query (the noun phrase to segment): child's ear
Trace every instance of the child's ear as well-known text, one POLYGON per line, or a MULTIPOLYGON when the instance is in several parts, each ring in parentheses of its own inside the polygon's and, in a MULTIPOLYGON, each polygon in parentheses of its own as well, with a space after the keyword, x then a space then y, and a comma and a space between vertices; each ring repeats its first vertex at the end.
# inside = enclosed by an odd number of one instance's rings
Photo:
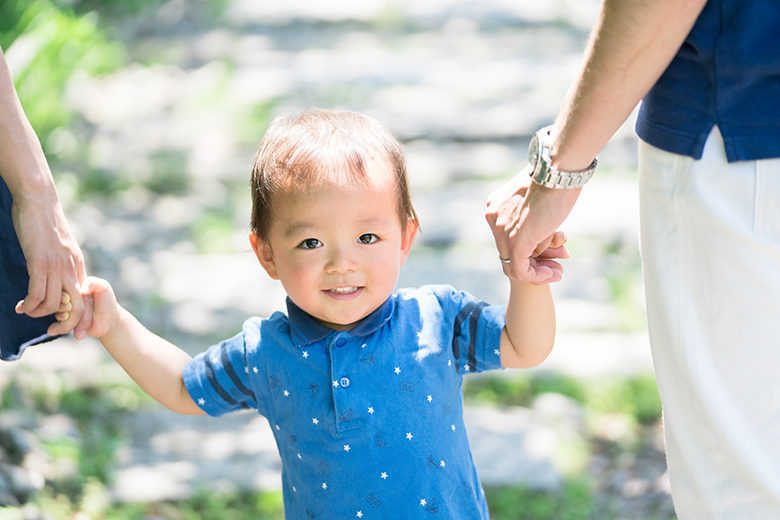
POLYGON ((401 265, 403 265, 411 250, 415 238, 419 229, 419 225, 416 220, 411 218, 407 220, 407 224, 405 232, 402 237, 401 246, 401 265))
POLYGON ((253 232, 249 236, 249 240, 253 250, 261 265, 270 277, 275 280, 279 280, 279 278, 273 254, 269 244, 265 241, 261 239, 253 232))

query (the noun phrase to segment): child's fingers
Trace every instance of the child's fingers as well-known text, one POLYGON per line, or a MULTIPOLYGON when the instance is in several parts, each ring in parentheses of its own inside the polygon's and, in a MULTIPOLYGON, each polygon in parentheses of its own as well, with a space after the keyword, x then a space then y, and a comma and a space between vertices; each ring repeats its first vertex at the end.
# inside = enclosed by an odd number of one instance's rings
POLYGON ((69 293, 65 291, 62 291, 59 306, 57 310, 54 314, 57 321, 48 328, 47 333, 51 336, 55 336, 67 334, 72 329, 74 324, 67 323, 71 316, 71 312, 73 309, 73 304, 72 299, 69 293))
POLYGON ((90 276, 86 278, 81 287, 80 291, 82 296, 93 295, 100 294, 111 288, 107 281, 100 278, 90 276))
MULTIPOLYGON (((56 311, 57 313, 70 312, 73 308, 73 304, 69 301, 66 303, 60 303, 58 310, 56 311)), ((68 293, 63 293, 66 294, 68 293)))
POLYGON ((549 247, 554 248, 559 247, 567 243, 567 236, 565 232, 561 231, 556 231, 553 236, 553 238, 549 247))
POLYGON ((84 300, 86 309, 81 319, 74 329, 74 336, 77 340, 81 340, 85 338, 92 325, 94 303, 92 295, 88 295, 84 296, 84 300))

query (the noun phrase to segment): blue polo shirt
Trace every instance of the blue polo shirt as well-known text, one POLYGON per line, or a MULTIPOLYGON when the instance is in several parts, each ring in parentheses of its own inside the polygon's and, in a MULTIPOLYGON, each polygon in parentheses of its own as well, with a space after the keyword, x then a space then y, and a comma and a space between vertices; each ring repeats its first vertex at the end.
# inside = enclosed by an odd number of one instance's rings
POLYGON ((242 332, 195 357, 183 370, 184 382, 194 401, 212 417, 243 408, 255 408, 269 420, 283 464, 282 480, 286 519, 356 519, 488 519, 488 508, 473 462, 463 420, 462 375, 500 367, 500 337, 504 324, 504 306, 491 306, 449 286, 426 286, 419 289, 400 290, 353 329, 339 332, 324 326, 287 299, 288 316, 278 312, 267 319, 253 318, 245 323, 242 332))
POLYGON ((713 126, 717 125, 723 137, 728 162, 780 157, 780 2, 764 0, 709 0, 675 58, 642 102, 636 125, 637 134, 647 143, 667 151, 700 159, 707 138, 713 126))

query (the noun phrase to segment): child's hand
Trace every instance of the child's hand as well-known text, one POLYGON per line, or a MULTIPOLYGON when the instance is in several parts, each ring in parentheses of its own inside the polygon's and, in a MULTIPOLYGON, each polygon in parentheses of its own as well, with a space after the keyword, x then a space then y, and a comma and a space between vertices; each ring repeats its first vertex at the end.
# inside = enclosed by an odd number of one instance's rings
POLYGON ((96 338, 101 338, 109 333, 120 320, 120 309, 111 285, 105 280, 94 277, 88 277, 81 286, 81 295, 85 298, 86 310, 82 322, 88 324, 84 327, 77 327, 76 338, 80 340, 89 335, 96 338))
MULTIPOLYGON (((537 267, 544 266, 559 274, 559 280, 563 272, 563 268, 561 264, 554 259, 565 259, 570 257, 569 251, 565 246, 567 239, 566 234, 562 231, 557 231, 544 240, 544 242, 538 247, 543 248, 541 252, 532 256, 529 260, 532 266, 537 267)), ((508 262, 502 260, 504 262, 505 274, 508 262)), ((542 285, 545 285, 550 282, 546 282, 542 285)))
POLYGON ((557 231, 548 238, 549 243, 546 249, 536 256, 539 258, 543 258, 547 259, 558 258, 562 259, 569 258, 570 255, 568 250, 565 246, 567 239, 565 232, 561 231, 557 231))

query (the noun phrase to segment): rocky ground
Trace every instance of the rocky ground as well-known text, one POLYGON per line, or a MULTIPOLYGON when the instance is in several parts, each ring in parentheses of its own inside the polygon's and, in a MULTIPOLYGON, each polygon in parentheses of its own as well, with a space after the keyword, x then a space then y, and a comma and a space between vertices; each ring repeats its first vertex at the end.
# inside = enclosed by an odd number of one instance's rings
MULTIPOLYGON (((67 94, 81 124, 52 134, 60 193, 95 275, 110 279, 123 303, 151 328, 194 353, 235 332, 248 315, 264 316, 283 307, 284 291, 261 271, 247 245, 249 203, 246 186, 253 152, 269 119, 284 110, 299 111, 312 106, 351 108, 378 118, 404 141, 422 232, 398 284, 449 283, 489 301, 502 301, 508 290, 483 213, 486 195, 523 166, 530 134, 553 119, 577 67, 598 4, 593 0, 508 1, 422 0, 411 2, 380 0, 260 2, 233 0, 216 16, 202 0, 170 0, 161 8, 120 22, 116 34, 128 45, 128 64, 104 78, 73 77, 67 94)), ((629 121, 603 152, 598 172, 565 225, 573 255, 566 263, 566 278, 554 287, 559 315, 559 339, 552 357, 537 369, 585 378, 651 374, 637 250, 636 139, 629 121)), ((633 430, 607 418, 594 431, 578 404, 549 394, 529 408, 470 407, 467 417, 475 458, 486 485, 522 484, 555 490, 576 464, 599 488, 598 508, 620 519, 668 518, 673 515, 658 427, 633 430), (582 446, 587 456, 566 455, 582 446)), ((265 489, 279 487, 279 462, 267 424, 255 414, 238 414, 225 420, 177 417, 159 408, 147 408, 125 418, 126 444, 120 449, 113 496, 123 501, 185 497, 200 482, 265 489)), ((58 428, 75 435, 65 418, 0 416, 0 503, 20 502, 59 470, 34 447, 43 430, 58 428)), ((56 377, 59 385, 86 385, 123 379, 96 342, 67 339, 31 350, 17 363, 0 366, 0 379, 56 377)))

